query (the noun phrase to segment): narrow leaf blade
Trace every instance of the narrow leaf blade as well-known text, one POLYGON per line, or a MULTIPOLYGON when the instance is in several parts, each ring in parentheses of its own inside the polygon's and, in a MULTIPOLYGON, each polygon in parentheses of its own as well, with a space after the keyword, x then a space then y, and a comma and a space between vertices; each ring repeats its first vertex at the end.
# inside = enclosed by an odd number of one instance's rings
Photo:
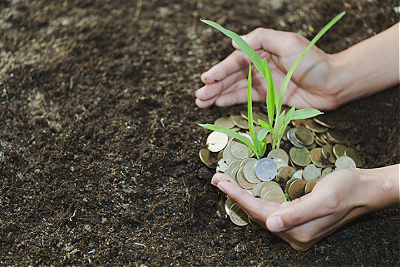
POLYGON ((299 109, 301 110, 296 110, 294 113, 292 120, 303 119, 312 118, 310 117, 315 117, 315 116, 323 114, 321 111, 314 109, 299 109))

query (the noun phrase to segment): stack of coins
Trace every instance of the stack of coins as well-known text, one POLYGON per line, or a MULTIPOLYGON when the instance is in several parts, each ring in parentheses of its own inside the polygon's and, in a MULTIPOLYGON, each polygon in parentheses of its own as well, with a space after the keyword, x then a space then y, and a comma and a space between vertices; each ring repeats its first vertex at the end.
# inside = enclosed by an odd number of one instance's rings
MULTIPOLYGON (((255 197, 268 201, 280 203, 298 198, 311 192, 318 181, 336 169, 362 167, 362 160, 355 150, 345 146, 347 138, 333 127, 318 117, 311 119, 292 121, 292 127, 288 126, 282 139, 288 141, 292 146, 288 154, 285 150, 279 148, 269 151, 268 156, 259 160, 253 158, 254 154, 245 144, 235 138, 229 138, 225 134, 213 132, 207 137, 207 147, 200 150, 200 158, 209 168, 216 168, 216 172, 224 172, 237 182, 242 188, 255 197)), ((216 120, 214 124, 228 128, 236 131, 251 141, 248 129, 247 112, 241 112, 241 115, 231 116, 225 116, 216 120)), ((226 211, 234 224, 244 226, 251 222, 246 213, 229 198, 225 204, 226 211)), ((261 128, 258 124, 258 119, 268 121, 267 114, 257 110, 253 114, 254 131, 258 132, 261 128)), ((271 143, 271 137, 267 134, 267 142, 271 143)))

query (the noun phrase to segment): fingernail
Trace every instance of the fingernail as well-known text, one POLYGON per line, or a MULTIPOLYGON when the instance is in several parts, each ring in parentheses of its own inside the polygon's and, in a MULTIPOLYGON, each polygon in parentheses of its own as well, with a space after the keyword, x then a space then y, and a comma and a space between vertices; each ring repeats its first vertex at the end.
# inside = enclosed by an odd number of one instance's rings
POLYGON ((284 226, 283 222, 280 216, 278 214, 277 216, 271 217, 267 219, 267 226, 270 231, 275 232, 279 232, 283 230, 284 226))

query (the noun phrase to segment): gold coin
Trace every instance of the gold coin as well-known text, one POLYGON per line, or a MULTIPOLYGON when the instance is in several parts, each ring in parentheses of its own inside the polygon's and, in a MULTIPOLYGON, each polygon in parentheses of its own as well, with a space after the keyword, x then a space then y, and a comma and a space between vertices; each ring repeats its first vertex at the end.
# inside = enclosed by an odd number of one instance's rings
POLYGON ((233 162, 237 160, 232 154, 231 152, 230 145, 228 145, 223 151, 223 160, 229 165, 233 162))
POLYGON ((288 166, 287 164, 283 159, 279 158, 273 158, 275 159, 271 159, 276 163, 277 167, 277 171, 278 170, 281 168, 288 166))
POLYGON ((241 117, 248 121, 248 111, 241 111, 240 114, 241 112, 241 117))
POLYGON ((247 189, 252 189, 255 185, 255 183, 251 183, 247 181, 244 177, 243 168, 240 168, 237 173, 236 178, 237 178, 237 182, 242 188, 247 189))
POLYGON ((301 178, 295 178, 293 177, 286 183, 285 192, 288 193, 290 185, 295 181, 300 180, 304 180, 301 178))
POLYGON ((219 161, 222 157, 223 159, 223 154, 224 150, 223 150, 219 152, 217 156, 217 161, 219 161))
POLYGON ((218 132, 213 132, 208 136, 207 140, 207 144, 208 148, 211 152, 218 152, 224 149, 226 146, 228 142, 228 136, 225 134, 218 132))
POLYGON ((292 176, 296 171, 297 170, 290 166, 287 166, 280 169, 279 170, 277 174, 277 178, 286 182, 290 179, 291 179, 292 176))
POLYGON ((232 162, 228 167, 225 173, 231 177, 231 178, 235 179, 235 177, 239 168, 239 165, 241 161, 239 160, 235 160, 237 161, 232 162))
POLYGON ((287 201, 285 195, 281 189, 280 188, 278 189, 271 190, 267 192, 266 193, 266 194, 262 196, 262 200, 263 199, 267 201, 273 202, 280 203, 280 204, 287 201))
POLYGON ((335 128, 335 126, 328 123, 320 117, 318 116, 319 117, 314 117, 313 120, 317 123, 325 127, 330 128, 335 128))
POLYGON ((325 175, 325 176, 333 171, 332 167, 326 167, 328 168, 324 168, 322 171, 321 177, 325 175))
POLYGON ((311 160, 309 154, 309 150, 306 148, 300 148, 292 147, 289 152, 291 160, 293 161, 293 163, 299 166, 307 166, 310 162, 311 160))
POLYGON ((316 167, 314 164, 310 164, 306 166, 303 171, 303 176, 304 180, 309 181, 313 179, 316 179, 320 177, 321 175, 321 168, 316 167))
POLYGON ((317 167, 324 168, 329 166, 329 164, 325 164, 322 160, 321 158, 322 154, 322 148, 315 148, 310 151, 310 158, 311 160, 317 167))
POLYGON ((291 183, 289 187, 288 193, 291 200, 293 200, 300 197, 304 195, 304 189, 307 182, 307 181, 300 179, 291 183))
POLYGON ((287 165, 289 161, 289 157, 287 153, 282 149, 278 148, 279 149, 274 149, 272 150, 268 153, 267 157, 273 159, 278 158, 283 159, 287 165))
POLYGON ((332 140, 333 142, 341 144, 345 143, 347 139, 346 136, 341 133, 335 129, 329 129, 326 134, 328 140, 332 140))
POLYGON ((294 169, 298 170, 302 170, 302 166, 299 166, 294 163, 292 159, 290 159, 290 164, 294 169))
POLYGON ((307 194, 311 192, 316 184, 319 180, 320 179, 313 179, 309 181, 308 181, 306 185, 305 186, 305 194, 307 194))
POLYGON ((296 127, 300 126, 304 126, 305 124, 305 119, 296 119, 298 120, 293 120, 291 121, 293 126, 296 127))
POLYGON ((234 116, 233 117, 233 121, 236 126, 242 129, 246 129, 245 130, 249 129, 248 121, 241 116, 240 115, 236 115, 234 116))
POLYGON ((242 142, 237 139, 233 139, 230 145, 230 151, 233 157, 237 159, 243 159, 248 158, 250 152, 248 147, 242 142))
POLYGON ((326 144, 328 142, 322 137, 323 136, 319 134, 315 136, 315 141, 318 145, 322 147, 322 146, 326 144))
POLYGON ((316 133, 322 133, 327 131, 327 128, 317 123, 312 119, 307 119, 305 122, 305 127, 312 131, 316 133))
POLYGON ((347 156, 341 156, 336 160, 335 165, 337 170, 340 169, 356 168, 356 164, 352 158, 347 156))
POLYGON ((244 226, 248 224, 248 216, 246 212, 236 203, 234 203, 231 207, 229 214, 229 216, 231 220, 235 225, 240 226, 244 226))
POLYGON ((287 125, 283 133, 282 138, 283 140, 288 141, 287 134, 287 133, 291 128, 288 126, 287 125))
POLYGON ((267 181, 269 182, 264 182, 262 186, 260 187, 259 192, 260 197, 261 197, 263 193, 267 192, 268 190, 273 189, 280 188, 280 186, 277 182, 273 181, 267 181))
POLYGON ((225 202, 225 206, 224 204, 226 214, 228 214, 229 215, 231 207, 232 207, 232 205, 236 203, 236 202, 229 198, 228 197, 226 201, 225 202))
POLYGON ((267 123, 269 123, 268 115, 264 113, 260 112, 253 112, 253 121, 256 125, 260 125, 258 121, 259 119, 267 123))
POLYGON ((257 198, 258 197, 259 199, 261 191, 262 190, 260 190, 262 186, 266 183, 268 182, 260 182, 256 184, 253 188, 252 195, 257 198))
POLYGON ((346 146, 339 144, 335 144, 332 149, 333 152, 337 159, 338 158, 342 156, 344 156, 344 152, 346 148, 346 146))
POLYGON ((351 157, 354 161, 356 165, 356 167, 362 167, 363 163, 362 165, 362 160, 361 158, 353 148, 346 148, 344 152, 344 155, 347 156, 351 157))
POLYGON ((328 144, 327 144, 322 147, 322 155, 327 158, 328 158, 329 162, 333 164, 335 163, 336 159, 335 155, 333 153, 333 149, 332 145, 328 144))
POLYGON ((232 116, 228 115, 228 116, 221 117, 214 121, 214 125, 216 125, 230 129, 234 127, 236 125, 233 123, 233 119, 232 116))
POLYGON ((309 146, 306 146, 307 149, 310 150, 314 149, 317 145, 315 142, 313 143, 309 146))
POLYGON ((201 160, 207 167, 211 168, 215 168, 217 163, 217 159, 216 154, 211 152, 206 148, 202 148, 199 152, 199 156, 201 160))
POLYGON ((255 172, 255 166, 258 162, 258 160, 254 158, 247 162, 243 169, 244 178, 249 182, 255 184, 260 182, 262 181, 258 179, 255 172))
POLYGON ((247 159, 243 159, 240 164, 240 168, 244 168, 247 163, 248 162, 254 159, 255 158, 245 158, 247 159))
POLYGON ((294 128, 293 135, 294 133, 294 138, 301 144, 305 146, 307 146, 311 145, 314 141, 314 137, 311 131, 308 129, 302 126, 297 126, 299 127, 294 128))

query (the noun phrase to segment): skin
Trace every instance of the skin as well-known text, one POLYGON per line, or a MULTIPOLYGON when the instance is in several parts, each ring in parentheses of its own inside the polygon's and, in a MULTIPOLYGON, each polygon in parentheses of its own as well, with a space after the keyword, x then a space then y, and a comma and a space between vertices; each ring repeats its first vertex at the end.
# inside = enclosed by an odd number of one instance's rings
MULTIPOLYGON (((400 207, 399 190, 399 164, 376 169, 346 169, 333 172, 317 183, 312 192, 299 199, 281 204, 266 201, 253 197, 247 193, 234 181, 228 176, 222 173, 215 174, 211 182, 236 202, 260 225, 275 233, 290 244, 295 250, 304 251, 308 249, 321 239, 347 223, 364 214, 378 210, 400 207), (320 199, 330 199, 321 203, 320 199)), ((399 84, 399 22, 389 29, 342 52, 333 55, 327 54, 314 45, 297 67, 287 88, 283 104, 291 106, 295 103, 297 108, 316 108, 322 110, 333 110, 344 104, 373 94, 399 84)), ((247 102, 247 77, 249 60, 234 42, 236 50, 223 61, 204 73, 201 78, 205 85, 196 92, 196 103, 201 109, 214 104, 218 106, 227 106, 247 102)), ((280 86, 288 70, 309 43, 307 39, 297 34, 259 28, 243 37, 263 59, 267 58, 278 94, 280 86)), ((252 80, 253 84, 252 93, 253 101, 265 101, 266 93, 266 84, 261 76, 254 67, 252 80)))

